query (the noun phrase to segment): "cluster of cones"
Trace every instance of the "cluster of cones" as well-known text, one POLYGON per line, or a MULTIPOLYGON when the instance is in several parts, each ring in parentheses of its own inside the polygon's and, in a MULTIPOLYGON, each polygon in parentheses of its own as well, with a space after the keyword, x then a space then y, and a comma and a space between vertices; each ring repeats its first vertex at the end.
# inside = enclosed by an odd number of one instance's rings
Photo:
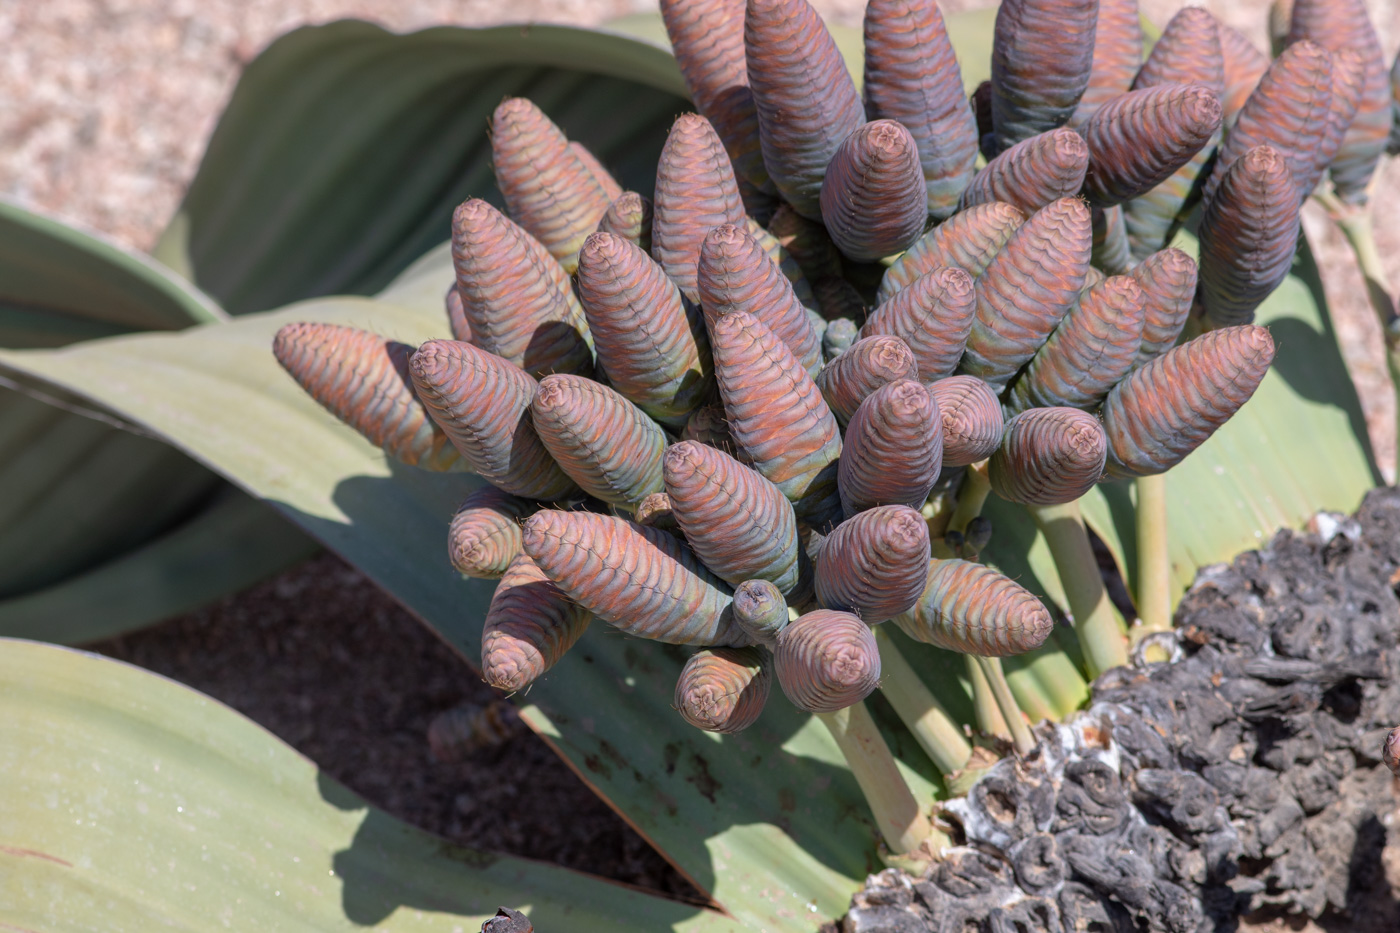
POLYGON ((323 405, 400 461, 432 470, 471 470, 487 481, 453 517, 449 554, 460 573, 501 580, 486 619, 481 668, 492 686, 518 691, 551 668, 596 618, 635 636, 703 648, 683 670, 674 703, 687 720, 708 731, 737 732, 759 716, 774 670, 786 696, 804 711, 835 712, 869 695, 881 674, 871 625, 893 619, 913 639, 993 658, 1038 648, 1052 628, 1047 609, 1019 584, 974 560, 934 556, 929 501, 974 466, 1003 498, 1033 506, 1071 502, 1102 479, 1160 474, 1181 461, 1250 398, 1273 358, 1273 342, 1252 311, 1286 274, 1297 242, 1299 205, 1330 163, 1339 194, 1365 173, 1356 165, 1387 139, 1366 124, 1373 49, 1336 44, 1338 17, 1313 16, 1321 0, 1298 0, 1294 41, 1273 64, 1200 9, 1179 13, 1144 64, 1135 2, 1006 0, 998 16, 992 81, 970 99, 933 0, 872 0, 866 12, 863 98, 820 19, 804 0, 662 0, 667 29, 699 113, 678 118, 662 151, 652 198, 623 190, 596 159, 523 98, 502 102, 490 125, 494 167, 507 212, 471 199, 452 218, 456 280, 446 298, 452 338, 411 347, 344 326, 295 323, 279 332, 274 349, 283 366, 323 405), (1203 263, 1164 245, 1201 198, 1203 263))

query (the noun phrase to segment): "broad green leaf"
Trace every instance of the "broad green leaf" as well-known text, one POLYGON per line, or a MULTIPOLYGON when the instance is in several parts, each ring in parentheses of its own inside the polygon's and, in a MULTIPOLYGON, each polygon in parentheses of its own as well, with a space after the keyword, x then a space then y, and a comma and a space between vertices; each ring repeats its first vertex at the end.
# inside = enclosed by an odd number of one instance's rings
POLYGON ((344 21, 299 29, 277 40, 248 67, 236 89, 183 204, 156 251, 236 314, 273 308, 303 298, 335 293, 368 293, 383 287, 410 262, 447 237, 452 208, 472 195, 496 199, 486 128, 492 110, 505 96, 529 96, 572 137, 584 143, 627 185, 650 194, 657 156, 674 116, 691 108, 670 53, 654 43, 602 31, 542 25, 474 29, 442 27, 401 36, 364 22, 344 21))
MULTIPOLYGON (((469 659, 479 658, 479 636, 491 584, 458 578, 445 559, 446 530, 452 510, 476 481, 459 474, 431 474, 387 462, 384 455, 315 404, 277 365, 269 350, 276 328, 294 320, 332 320, 418 342, 447 332, 438 297, 451 269, 441 249, 386 294, 399 302, 428 295, 428 306, 410 307, 357 297, 316 300, 170 336, 125 337, 54 350, 0 354, 0 367, 17 376, 96 398, 218 470, 254 495, 267 500, 394 595, 469 659)), ((776 694, 757 725, 739 736, 721 737, 692 730, 669 707, 676 682, 686 651, 626 637, 597 624, 558 666, 526 693, 525 718, 608 800, 704 891, 754 929, 805 930, 841 913, 861 877, 880 867, 864 802, 824 728, 776 694)), ((935 793, 934 771, 905 734, 890 731, 918 793, 935 793)))
POLYGON ((224 483, 211 502, 194 515, 154 540, 88 572, 71 577, 54 586, 0 602, 0 631, 11 637, 27 638, 65 644, 82 644, 113 637, 199 606, 252 584, 312 555, 318 546, 267 505, 224 483))
POLYGON ((0 929, 123 932, 226 930, 261 931, 473 931, 501 905, 526 910, 540 931, 676 930, 691 933, 736 929, 736 923, 711 910, 668 900, 552 865, 455 846, 369 806, 264 729, 209 698, 153 673, 100 656, 31 642, 0 640, 0 929))

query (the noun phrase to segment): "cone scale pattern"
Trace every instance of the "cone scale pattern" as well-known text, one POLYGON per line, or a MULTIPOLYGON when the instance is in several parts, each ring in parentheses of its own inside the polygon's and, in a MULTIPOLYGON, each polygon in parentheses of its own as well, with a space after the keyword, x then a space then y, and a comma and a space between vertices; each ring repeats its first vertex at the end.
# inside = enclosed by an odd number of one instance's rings
POLYGON ((928 218, 927 196, 915 140, 906 128, 891 120, 878 120, 856 129, 838 146, 826 170, 820 193, 822 218, 832 238, 844 255, 858 261, 873 261, 902 252, 921 236, 928 218))
POLYGON ((862 511, 839 525, 827 536, 816 559, 815 576, 817 601, 825 608, 851 611, 871 625, 881 622, 911 608, 924 587, 921 570, 929 561, 929 528, 918 511, 903 505, 888 505, 862 511))
POLYGON ((784 694, 797 708, 814 713, 836 712, 869 697, 879 683, 880 659, 877 644, 869 626, 852 613, 815 609, 784 628, 778 637, 774 654, 775 670, 784 694))
POLYGON ((990 657, 1002 657, 1024 653, 1039 647, 1051 633, 1053 622, 1049 612, 1031 593, 1004 575, 982 564, 959 560, 931 561, 924 590, 912 610, 895 618, 895 623, 912 639, 954 651, 990 657))
POLYGON ((885 385, 861 403, 847 429, 838 471, 838 487, 846 516, 877 506, 898 504, 920 509, 936 483, 942 464, 942 420, 935 400, 928 388, 916 381, 906 380, 885 385))
POLYGON ((973 206, 960 212, 926 234, 898 259, 884 274, 878 293, 878 302, 883 305, 897 293, 928 273, 946 267, 960 268, 975 278, 980 275, 1017 228, 1025 221, 1026 214, 1009 204, 995 202, 973 206))
POLYGON ((858 340, 823 368, 816 382, 838 423, 844 426, 849 422, 862 402, 882 386, 901 380, 918 378, 918 368, 913 354, 905 342, 897 337, 881 335, 858 340))
POLYGON ((935 270, 923 276, 876 308, 861 331, 862 338, 882 334, 901 338, 913 352, 920 380, 934 382, 953 373, 962 357, 975 322, 977 311, 975 286, 971 276, 960 268, 949 267, 935 270))
POLYGON ((1070 122, 1071 126, 1081 126, 1105 103, 1129 89, 1142 62, 1144 40, 1137 0, 1099 0, 1091 68, 1089 81, 1070 122))
POLYGON ((702 242, 713 227, 722 224, 744 225, 746 217, 735 176, 722 144, 709 122, 696 114, 686 114, 677 119, 670 132, 658 163, 652 222, 652 254, 656 261, 686 297, 697 301, 696 272, 702 242))
POLYGON ((650 200, 634 192, 625 192, 611 203, 598 226, 598 232, 608 233, 626 240, 649 255, 652 249, 651 234, 653 219, 653 208, 650 200))
POLYGON ((1145 309, 1142 340, 1134 365, 1139 366, 1164 353, 1175 345, 1189 315, 1197 286, 1198 268, 1195 260, 1179 249, 1170 248, 1152 253, 1130 273, 1141 289, 1144 297, 1145 309))
POLYGON ((273 351, 279 363, 318 403, 388 454, 409 465, 437 471, 466 469, 446 433, 433 421, 415 389, 409 375, 409 361, 415 349, 356 328, 322 323, 295 323, 280 328, 274 340, 273 351))
POLYGON ((992 54, 991 105, 996 151, 1000 152, 1029 137, 1064 125, 1074 112, 1089 83, 1094 53, 1098 0, 1006 0, 998 8, 992 54))
POLYGON ((767 652, 759 648, 721 648, 706 649, 691 657, 684 666, 676 687, 673 704, 687 722, 704 731, 725 734, 740 733, 758 719, 766 702, 771 682, 771 670, 767 652))
POLYGON ((1232 27, 1222 23, 1218 27, 1224 67, 1225 90, 1222 99, 1224 122, 1226 126, 1232 126, 1248 98, 1256 88, 1269 66, 1270 60, 1244 36, 1232 27))
POLYGON ((953 376, 930 385, 930 391, 938 406, 943 429, 943 466, 948 467, 966 466, 988 458, 1000 445, 1004 427, 1002 408, 993 390, 982 380, 969 376, 953 376))
POLYGON ((590 614, 570 600, 530 557, 522 553, 515 557, 496 589, 486 616, 482 638, 482 675, 488 686, 508 692, 518 691, 531 684, 557 663, 586 630, 591 618, 590 614))
POLYGON ((449 528, 448 551, 450 562, 463 576, 492 579, 501 578, 522 548, 521 521, 537 510, 538 504, 485 485, 468 496, 454 514, 449 528))
POLYGON ((1083 186, 1089 159, 1089 150, 1080 134, 1064 127, 1030 137, 1003 151, 980 170, 962 196, 962 209, 997 201, 1009 203, 1027 215, 1054 201, 1077 194, 1083 186))
POLYGON ((988 461, 988 474, 993 492, 1010 501, 1028 505, 1053 505, 1071 502, 1081 497, 1103 477, 1107 446, 1104 429, 1093 415, 1073 407, 1032 408, 1007 421, 1001 446, 988 461))
POLYGON ((1150 475, 1165 472, 1186 458, 1252 397, 1274 357, 1274 343, 1267 330, 1253 324, 1211 331, 1165 353, 1134 372, 1111 391, 1103 409, 1104 427, 1109 441, 1108 474, 1116 478, 1150 475))
POLYGON ((1217 92, 1201 84, 1155 86, 1127 93, 1103 105, 1087 123, 1084 132, 1090 155, 1084 191, 1092 204, 1106 208, 1145 194, 1172 176, 1208 143, 1220 127, 1221 111, 1217 92))
POLYGON ((733 607, 735 622, 757 643, 773 647, 781 631, 789 624, 788 608, 782 592, 768 580, 750 580, 742 583, 735 589, 733 607))

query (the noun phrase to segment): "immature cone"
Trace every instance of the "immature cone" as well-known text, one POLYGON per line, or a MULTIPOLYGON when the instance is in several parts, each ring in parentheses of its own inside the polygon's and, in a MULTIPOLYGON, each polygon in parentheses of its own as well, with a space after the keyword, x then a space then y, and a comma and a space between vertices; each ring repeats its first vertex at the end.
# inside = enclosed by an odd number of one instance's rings
POLYGON ((838 485, 844 512, 848 516, 875 506, 899 504, 920 510, 937 480, 942 464, 942 422, 937 403, 927 387, 914 380, 904 380, 881 387, 861 403, 847 429, 838 471, 838 485))
POLYGON ((535 376, 561 371, 590 377, 593 371, 592 342, 584 312, 573 292, 569 276, 540 243, 484 201, 472 198, 458 207, 453 215, 452 255, 465 318, 470 323, 472 343, 535 376))
POLYGON ((1200 291, 1204 319, 1211 328, 1251 323, 1256 308, 1283 281, 1290 269, 1300 230, 1299 200, 1284 157, 1270 146, 1256 146, 1233 164, 1203 214, 1198 232, 1201 244, 1200 291))
POLYGON ((800 214, 814 220, 821 219, 820 192, 826 169, 841 142, 865 121, 864 107, 839 51, 817 12, 804 0, 747 0, 744 34, 749 81, 758 114, 763 160, 779 193, 800 214))
POLYGON ((838 146, 826 170, 820 193, 821 216, 832 238, 844 255, 858 261, 873 261, 902 252, 920 237, 928 220, 927 196, 915 140, 903 126, 892 120, 878 120, 859 127, 838 146))
POLYGON ((885 273, 879 288, 878 303, 884 304, 900 291, 930 272, 946 267, 960 268, 975 278, 980 275, 1016 229, 1025 222, 1025 213, 1013 206, 1000 201, 973 206, 961 211, 927 233, 897 260, 885 273))
POLYGON ((918 368, 912 352, 904 341, 897 337, 878 335, 859 340, 829 363, 818 375, 816 382, 838 423, 844 428, 864 400, 882 386, 901 380, 918 378, 918 368))
POLYGON ((929 388, 939 410, 943 429, 943 467, 967 466, 987 458, 1000 446, 1004 425, 1002 408, 993 390, 976 376, 950 376, 933 384, 929 388))
POLYGON ((768 226, 769 231, 800 268, 805 278, 814 284, 820 280, 841 277, 842 263, 840 254, 823 224, 804 217, 784 203, 778 208, 768 226))
POLYGON ((472 339, 470 324, 466 317, 461 297, 454 279, 444 295, 444 302, 449 324, 449 328, 454 338, 461 341, 471 343, 472 339))
POLYGON ((928 526, 918 511, 903 505, 886 505, 861 512, 841 523, 826 538, 817 557, 814 575, 817 601, 825 608, 851 611, 870 624, 882 622, 911 607, 923 589, 925 568, 929 559, 930 547, 928 526))
POLYGON ((870 120, 896 120, 908 130, 917 144, 927 198, 927 212, 940 220, 955 211, 960 193, 974 173, 978 146, 976 121, 964 93, 961 72, 937 3, 932 0, 870 0, 864 14, 864 95, 870 120))
POLYGON ((885 334, 901 338, 913 352, 918 370, 918 379, 931 383, 949 375, 956 369, 965 349, 976 315, 976 295, 972 277, 960 268, 946 267, 929 272, 875 308, 861 331, 863 337, 885 334))
POLYGON ((809 308, 815 308, 815 299, 811 288, 800 265, 787 251, 778 237, 759 223, 752 215, 745 219, 744 230, 757 244, 787 280, 798 300, 809 308))
POLYGON ((524 550, 552 580, 579 605, 627 634, 673 644, 743 646, 751 641, 732 621, 730 588, 701 563, 685 544, 667 532, 597 513, 544 510, 528 519, 524 527, 524 550))
POLYGON ((1154 86, 1126 93, 1102 106, 1085 126, 1084 132, 1090 155, 1084 190, 1092 205, 1107 207, 1137 197, 1164 182, 1201 150, 1220 128, 1221 110, 1217 93, 1203 84, 1154 86))
POLYGON ((677 119, 669 134, 658 163, 652 222, 652 255, 686 297, 697 301, 696 271, 701 245, 708 231, 720 224, 744 225, 746 216, 729 158, 709 121, 695 114, 685 114, 677 119))
MULTIPOLYGON (((1134 89, 1175 85, 1197 84, 1208 88, 1220 99, 1225 94, 1225 75, 1218 22, 1208 11, 1198 7, 1188 7, 1176 12, 1134 81, 1134 89)), ((1214 135, 1202 148, 1168 178, 1149 191, 1127 202, 1122 206, 1134 256, 1140 259, 1165 246, 1189 209, 1193 188, 1214 150, 1219 135, 1214 135)))
POLYGON ((634 192, 625 192, 614 200, 598 224, 598 232, 607 233, 620 237, 650 255, 652 248, 651 235, 653 220, 653 206, 649 199, 634 192))
POLYGON ((825 519, 840 509, 836 493, 836 461, 842 452, 839 428, 819 389, 789 350, 761 321, 744 311, 735 311, 715 321, 711 330, 716 375, 730 431, 738 449, 751 459, 755 468, 778 487, 797 508, 799 519, 825 519))
POLYGON ((1383 745, 1382 757, 1385 764, 1396 776, 1400 778, 1400 726, 1388 732, 1383 745))
POLYGON ((1260 80, 1268 69, 1270 60, 1239 32, 1225 23, 1219 23, 1218 28, 1224 66, 1225 90, 1222 100, 1224 123, 1232 127, 1246 101, 1258 85, 1260 80))
POLYGON ((1308 41, 1301 41, 1290 46, 1272 63, 1245 104, 1220 149, 1216 164, 1203 189, 1203 199, 1208 206, 1228 169, 1249 150, 1261 145, 1270 145, 1283 156, 1291 178, 1305 178, 1311 169, 1315 151, 1325 137, 1331 98, 1331 57, 1325 49, 1308 41))
POLYGON ((1152 475, 1164 472, 1180 463, 1249 400, 1266 373, 1274 355, 1274 342, 1266 329, 1252 324, 1211 331, 1171 350, 1133 372, 1111 392, 1103 408, 1104 427, 1109 441, 1108 474, 1115 478, 1152 475))
POLYGON ((1003 657, 1025 653, 1040 647, 1052 631, 1053 621, 1043 604, 1028 591, 1004 575, 982 564, 961 560, 932 560, 928 569, 925 588, 911 611, 895 617, 894 622, 912 639, 950 650, 989 657, 1003 657))
POLYGON ((1001 152, 1020 141, 1066 124, 1088 86, 1092 66, 1099 0, 1005 0, 998 9, 992 53, 992 110, 996 152, 1001 152))
POLYGON ((1152 253, 1131 271, 1131 275, 1143 292, 1145 307, 1142 342, 1134 362, 1135 368, 1164 353, 1175 345, 1190 312, 1197 285, 1198 272, 1196 261, 1179 249, 1169 248, 1152 253))
POLYGON ((463 342, 434 340, 423 344, 410 360, 410 374, 420 399, 473 471, 504 491, 529 499, 549 501, 575 496, 579 489, 550 456, 529 422, 529 409, 537 385, 530 376, 501 358, 463 342))
POLYGON ((992 490, 1006 500, 1028 505, 1055 505, 1074 501, 1082 496, 1103 477, 1107 445, 1104 429, 1093 415, 1074 408, 1049 407, 1030 409, 1015 416, 1007 422, 1001 447, 991 457, 987 468, 992 490))
POLYGON ((1327 170, 1334 162, 1363 101, 1367 77, 1365 59, 1351 47, 1332 51, 1332 93, 1326 132, 1315 153, 1311 171, 1307 176, 1294 180, 1300 197, 1305 200, 1327 170))
POLYGON ((676 687, 673 705, 686 721, 697 728, 714 733, 731 734, 741 732, 755 722, 761 713, 769 693, 771 680, 770 665, 767 650, 755 647, 734 648, 719 647, 704 650, 691 657, 684 666, 676 687))
POLYGON ((681 433, 681 439, 695 441, 718 449, 746 464, 751 462, 747 455, 737 447, 730 431, 727 417, 721 405, 713 404, 697 408, 691 415, 681 433))
POLYGON ((294 323, 281 327, 274 338, 273 351, 279 363, 318 403, 392 457, 409 465, 436 471, 467 469, 442 429, 430 418, 409 377, 409 360, 415 348, 354 328, 326 323, 294 323))
POLYGON ((661 12, 672 48, 690 96, 697 108, 712 124, 722 140, 737 174, 761 192, 773 193, 774 189, 764 166, 760 149, 758 119, 748 81, 744 41, 745 0, 661 0, 661 12))
POLYGON ((1092 245, 1091 211, 1079 200, 1066 198, 1043 208, 1016 230, 976 282, 976 314, 960 369, 963 373, 980 377, 999 392, 1045 341, 1064 316, 1085 283, 1092 245))
POLYGON ((1011 389, 1008 407, 1013 411, 1052 406, 1093 409, 1132 368, 1141 345, 1146 311, 1146 296, 1131 276, 1113 276, 1086 290, 1011 389))
POLYGON ((816 374, 822 363, 820 339, 812 328, 806 309, 799 301, 788 281, 743 227, 725 224, 714 227, 705 236, 700 250, 697 271, 697 293, 707 323, 711 328, 719 317, 738 311, 747 312, 765 324, 788 348, 809 374, 816 374))
POLYGON ((509 692, 518 691, 534 682, 555 664, 583 634, 591 619, 590 614, 567 597, 525 553, 515 557, 496 589, 486 615, 482 638, 482 678, 490 687, 509 692))
MULTIPOLYGON (((867 304, 856 288, 844 279, 835 277, 828 277, 815 282, 812 286, 820 315, 832 324, 840 320, 849 321, 858 330, 857 322, 866 318, 867 304)), ((855 337, 852 331, 852 342, 855 337)))
POLYGON ((633 519, 637 524, 667 531, 679 535, 681 531, 675 519, 670 498, 664 491, 646 496, 634 511, 633 519))
POLYGON ((489 134, 494 174, 511 218, 538 240, 568 273, 576 268, 578 250, 607 210, 613 198, 560 129, 532 102, 523 98, 508 98, 494 110, 489 134))
POLYGON ((868 697, 878 685, 881 670, 878 646, 870 627, 850 613, 822 609, 807 613, 783 629, 778 638, 774 654, 776 673, 784 693, 793 704, 806 712, 827 713, 844 709, 868 697))
POLYGON ((1079 133, 1064 127, 1030 137, 1003 151, 978 172, 962 195, 961 208, 998 201, 1010 204, 1029 215, 1055 200, 1077 194, 1083 185, 1089 157, 1088 148, 1079 133))
POLYGON ((1364 67, 1361 98, 1357 112, 1331 165, 1331 173, 1336 192, 1342 200, 1353 203, 1364 203, 1368 184, 1387 141, 1392 126, 1391 101, 1382 49, 1364 0, 1294 0, 1291 28, 1286 42, 1310 40, 1331 51, 1349 48, 1361 56, 1364 67))
POLYGON ((745 581, 735 588, 733 610, 735 622, 758 644, 773 646, 781 632, 789 623, 788 607, 783 594, 774 584, 767 580, 745 581))
POLYGON ((552 375, 541 380, 531 407, 535 431, 558 465, 587 493, 609 504, 633 510, 645 497, 662 489, 662 458, 668 443, 664 433, 645 413, 615 391, 599 383, 576 376, 552 375))
POLYGON ((491 579, 500 578, 520 553, 522 544, 520 521, 538 509, 537 503, 504 492, 492 486, 484 486, 472 492, 462 503, 450 522, 448 540, 448 556, 453 567, 464 576, 491 579))
POLYGON ((719 450, 688 440, 669 448, 664 459, 664 480, 674 516, 687 542, 706 567, 733 586, 754 578, 771 581, 785 594, 795 589, 799 572, 797 527, 794 511, 779 489, 757 472, 719 450))
POLYGON ((678 428, 709 394, 714 382, 708 336, 697 308, 684 302, 678 289, 643 251, 619 236, 599 232, 588 238, 581 253, 577 280, 579 292, 595 342, 598 363, 614 389, 661 423, 678 428))
POLYGON ((568 144, 570 149, 574 154, 586 167, 594 179, 603 190, 610 204, 615 201, 625 193, 621 186, 596 156, 585 146, 580 142, 572 141, 568 144))
POLYGON ((1070 126, 1082 126, 1100 106, 1129 89, 1141 64, 1144 42, 1137 0, 1099 0, 1091 70, 1088 84, 1070 121, 1070 126))

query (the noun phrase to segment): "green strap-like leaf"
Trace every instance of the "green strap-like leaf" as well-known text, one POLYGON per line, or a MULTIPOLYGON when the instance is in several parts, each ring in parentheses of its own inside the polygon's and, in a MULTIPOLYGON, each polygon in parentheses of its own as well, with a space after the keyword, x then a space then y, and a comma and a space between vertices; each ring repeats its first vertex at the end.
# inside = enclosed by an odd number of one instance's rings
POLYGON ((139 933, 225 929, 249 931, 474 930, 501 905, 524 909, 540 931, 733 930, 737 924, 712 911, 667 900, 551 865, 462 848, 409 826, 368 805, 262 728, 227 707, 163 677, 101 656, 33 643, 0 638, 0 929, 139 933))

